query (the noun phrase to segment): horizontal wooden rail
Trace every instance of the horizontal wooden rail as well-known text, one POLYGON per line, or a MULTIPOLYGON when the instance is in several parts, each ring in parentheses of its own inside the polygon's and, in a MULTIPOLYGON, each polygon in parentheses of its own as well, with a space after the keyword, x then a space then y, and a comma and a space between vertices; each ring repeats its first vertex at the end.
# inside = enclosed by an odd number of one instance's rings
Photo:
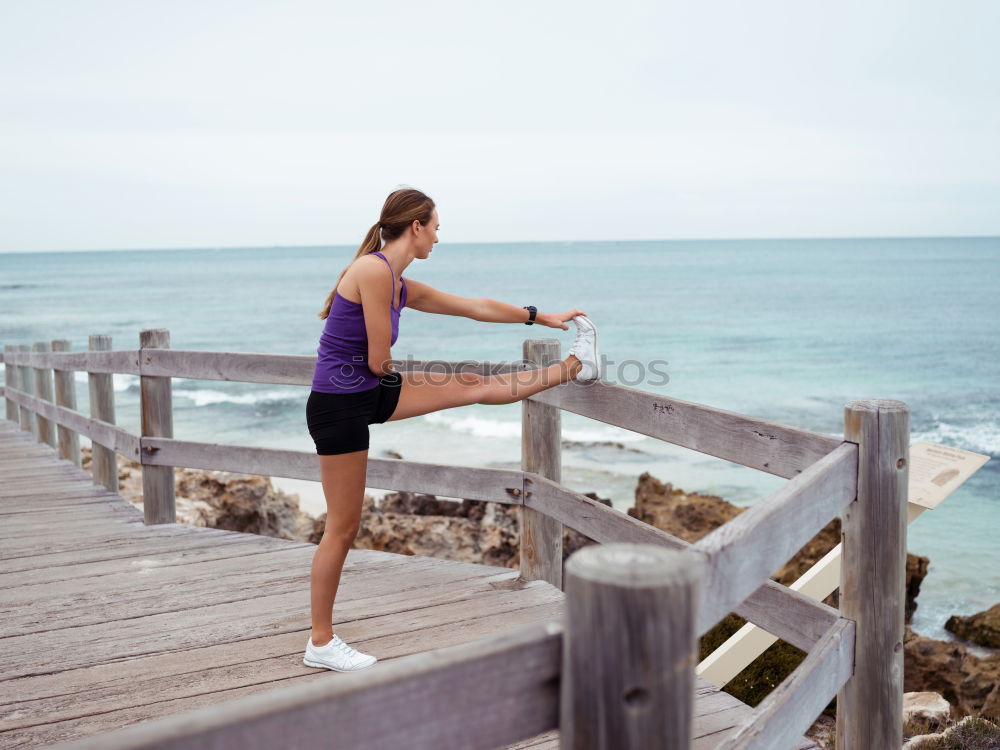
POLYGON ((413 750, 489 750, 530 738, 559 726, 559 683, 563 627, 560 622, 538 623, 497 636, 392 660, 371 671, 338 674, 333 679, 318 679, 158 719, 60 746, 61 750, 210 750, 221 747, 259 750, 288 747, 397 748, 413 750), (430 699, 443 710, 429 710, 430 699))
POLYGON ((8 363, 39 368, 49 368, 67 371, 81 371, 101 373, 139 374, 139 350, 117 350, 111 351, 45 352, 25 352, 8 354, 8 363))
POLYGON ((197 379, 295 385, 310 385, 317 358, 312 355, 285 355, 192 351, 168 349, 144 350, 141 366, 142 375, 179 377, 197 379))
MULTIPOLYGON (((254 353, 165 349, 156 351, 138 350, 6 353, 7 362, 13 365, 106 373, 140 374, 152 376, 273 384, 310 385, 315 364, 315 355, 278 355, 254 353)), ((524 371, 537 366, 523 362, 491 362, 438 360, 392 360, 397 371, 419 371, 433 373, 466 372, 485 375, 524 371)))
POLYGON ((27 394, 22 391, 7 388, 4 393, 4 397, 46 418, 56 424, 74 431, 111 450, 137 461, 140 457, 140 438, 124 429, 104 421, 84 416, 76 411, 27 394))
POLYGON ((822 458, 776 491, 701 539, 692 547, 692 551, 703 554, 707 561, 706 579, 699 611, 699 626, 710 627, 734 608, 754 591, 848 505, 857 495, 857 444, 844 442, 828 455, 822 458))
POLYGON ((798 667, 759 704, 754 712, 737 732, 718 745, 718 750, 783 750, 794 745, 853 674, 856 625, 852 620, 840 618, 820 640, 798 667))
MULTIPOLYGON (((524 477, 524 504, 554 518, 601 543, 622 542, 646 543, 689 551, 693 545, 538 475, 526 473, 524 477)), ((706 624, 699 616, 698 634, 704 633, 729 611, 733 611, 746 619, 804 650, 809 650, 838 619, 839 613, 834 609, 791 590, 774 581, 767 580, 742 601, 706 624)))
MULTIPOLYGON (((143 375, 181 377, 197 379, 296 385, 311 385, 316 359, 314 355, 284 355, 176 350, 145 351, 141 365, 143 375)), ((459 370, 481 374, 524 370, 526 366, 517 365, 435 360, 405 361, 393 360, 396 371, 454 372, 459 370)))
MULTIPOLYGON (((458 498, 520 504, 523 484, 522 471, 426 463, 393 459, 368 458, 366 487, 425 493, 458 498)), ((195 468, 320 481, 320 472, 315 452, 311 452, 216 444, 164 438, 142 437, 141 442, 142 464, 195 468)))
POLYGON ((569 383, 534 394, 530 398, 590 418, 785 478, 793 477, 839 446, 841 439, 662 395, 606 383, 594 382, 589 384, 569 383))

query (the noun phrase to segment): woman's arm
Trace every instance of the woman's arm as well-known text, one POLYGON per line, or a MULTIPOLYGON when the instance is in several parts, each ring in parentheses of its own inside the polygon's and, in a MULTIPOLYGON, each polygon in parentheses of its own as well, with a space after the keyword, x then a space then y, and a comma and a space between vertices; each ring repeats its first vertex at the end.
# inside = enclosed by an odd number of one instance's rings
MULTIPOLYGON (((529 312, 523 308, 488 298, 468 298, 440 291, 422 282, 406 279, 407 291, 407 307, 425 312, 466 317, 482 322, 515 323, 525 323, 529 318, 529 312)), ((570 312, 555 314, 537 313, 535 323, 541 325, 568 330, 564 322, 583 312, 574 308, 570 312)))
POLYGON ((393 293, 389 271, 381 261, 370 262, 360 258, 356 264, 355 275, 357 279, 362 302, 365 327, 368 341, 367 364, 370 371, 380 377, 393 372, 390 348, 392 333, 392 323, 390 313, 391 297, 393 293))

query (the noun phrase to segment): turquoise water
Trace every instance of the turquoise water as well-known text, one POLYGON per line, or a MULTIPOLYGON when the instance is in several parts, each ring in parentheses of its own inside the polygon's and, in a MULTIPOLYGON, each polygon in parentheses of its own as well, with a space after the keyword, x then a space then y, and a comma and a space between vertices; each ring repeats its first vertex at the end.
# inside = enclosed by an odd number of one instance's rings
MULTIPOLYGON (((405 274, 452 293, 538 306, 543 313, 580 308, 596 322, 608 381, 840 436, 844 404, 856 398, 894 398, 910 404, 912 440, 927 440, 1000 457, 1000 294, 1000 239, 928 239, 700 241, 437 245, 430 259, 413 263, 405 274)), ((116 348, 137 348, 140 328, 169 328, 172 348, 313 355, 323 323, 315 314, 356 248, 288 247, 160 251, 0 254, 0 345, 66 338, 82 350, 90 333, 110 334, 116 348)), ((914 622, 916 630, 938 638, 949 614, 975 612, 1000 601, 1000 557, 995 540, 1000 519, 1000 461, 992 460, 938 508, 910 526, 909 549, 932 558, 914 622)), ((564 437, 570 441, 618 441, 628 447, 576 446, 563 450, 564 483, 580 491, 596 491, 624 509, 631 504, 637 476, 645 471, 686 490, 713 493, 746 505, 781 486, 781 479, 570 414, 563 414, 564 437)), ((303 419, 307 388, 176 379, 174 383, 175 431, 177 438, 313 450, 303 419)), ((391 448, 411 460, 510 468, 520 466, 520 405, 466 407, 372 427, 371 455, 391 448)), ((502 361, 519 359, 524 337, 555 337, 568 349, 574 332, 512 324, 490 324, 405 309, 393 358, 502 361)), ((116 375, 118 422, 137 431, 137 378, 116 375)), ((85 376, 80 377, 80 403, 86 404, 85 376)))

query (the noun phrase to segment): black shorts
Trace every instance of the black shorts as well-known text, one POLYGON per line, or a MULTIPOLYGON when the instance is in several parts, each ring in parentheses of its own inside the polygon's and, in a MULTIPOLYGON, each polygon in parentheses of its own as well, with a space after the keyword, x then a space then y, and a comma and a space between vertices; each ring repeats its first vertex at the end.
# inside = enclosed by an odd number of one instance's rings
POLYGON ((391 417, 399 400, 403 381, 401 373, 395 372, 381 377, 377 387, 356 393, 325 393, 312 390, 307 400, 306 411, 307 426, 315 444, 317 455, 332 455, 369 449, 369 424, 383 423, 391 417))

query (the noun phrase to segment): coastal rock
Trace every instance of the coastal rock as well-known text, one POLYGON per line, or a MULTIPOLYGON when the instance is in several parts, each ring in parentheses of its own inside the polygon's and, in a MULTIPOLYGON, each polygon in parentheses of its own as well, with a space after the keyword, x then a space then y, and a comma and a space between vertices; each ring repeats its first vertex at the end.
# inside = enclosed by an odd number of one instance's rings
MULTIPOLYGON (((299 508, 299 496, 287 494, 273 487, 270 477, 204 470, 174 469, 176 521, 191 525, 265 535, 297 541, 307 541, 313 532, 314 519, 299 508)), ((139 463, 118 455, 118 460, 119 495, 141 509, 143 505, 141 467, 139 463)), ((90 471, 91 450, 84 446, 81 450, 83 470, 90 471)))
POLYGON ((635 503, 628 511, 629 515, 690 543, 694 542, 733 518, 745 509, 737 507, 717 496, 697 493, 686 493, 682 490, 674 488, 671 483, 663 483, 648 472, 644 472, 639 476, 635 494, 635 503))
POLYGON ((810 728, 804 735, 816 745, 817 750, 835 750, 836 744, 836 719, 825 714, 821 714, 810 728))
POLYGON ((909 691, 932 691, 938 693, 954 707, 957 717, 977 713, 993 717, 1000 716, 1000 653, 981 658, 969 653, 961 643, 940 641, 920 636, 907 627, 904 639, 904 690, 909 691))
POLYGON ((608 440, 602 441, 580 441, 563 439, 560 446, 565 449, 570 449, 604 447, 609 447, 622 451, 641 454, 643 451, 637 448, 626 446, 622 442, 608 440))
MULTIPOLYGON (((453 560, 515 568, 519 567, 519 512, 516 506, 500 503, 472 500, 452 501, 421 493, 391 492, 376 502, 366 495, 363 503, 359 532, 354 543, 355 548, 373 549, 404 554, 417 554, 453 560)), ((581 547, 595 543, 591 539, 569 528, 564 528, 563 545, 563 560, 581 547)), ((326 521, 324 513, 316 522, 310 541, 319 543, 326 521)), ((610 499, 597 497, 594 492, 586 495, 609 506, 610 499)))
POLYGON ((996 604, 988 610, 966 617, 954 615, 948 619, 945 625, 946 629, 962 639, 989 648, 1000 648, 1000 604, 996 604))
POLYGON ((944 737, 944 733, 938 733, 919 735, 911 738, 903 744, 902 750, 939 750, 941 741, 944 737))
POLYGON ((939 733, 915 736, 903 745, 903 750, 950 750, 960 748, 971 750, 1000 750, 1000 727, 997 723, 982 717, 967 716, 956 724, 939 733))
POLYGON ((927 729, 932 731, 943 728, 948 724, 950 718, 951 706, 945 698, 936 692, 923 691, 903 693, 903 723, 909 722, 918 723, 927 729))
POLYGON ((929 570, 929 557, 917 555, 908 552, 906 560, 905 600, 905 622, 909 623, 917 607, 917 600, 922 582, 929 570))

